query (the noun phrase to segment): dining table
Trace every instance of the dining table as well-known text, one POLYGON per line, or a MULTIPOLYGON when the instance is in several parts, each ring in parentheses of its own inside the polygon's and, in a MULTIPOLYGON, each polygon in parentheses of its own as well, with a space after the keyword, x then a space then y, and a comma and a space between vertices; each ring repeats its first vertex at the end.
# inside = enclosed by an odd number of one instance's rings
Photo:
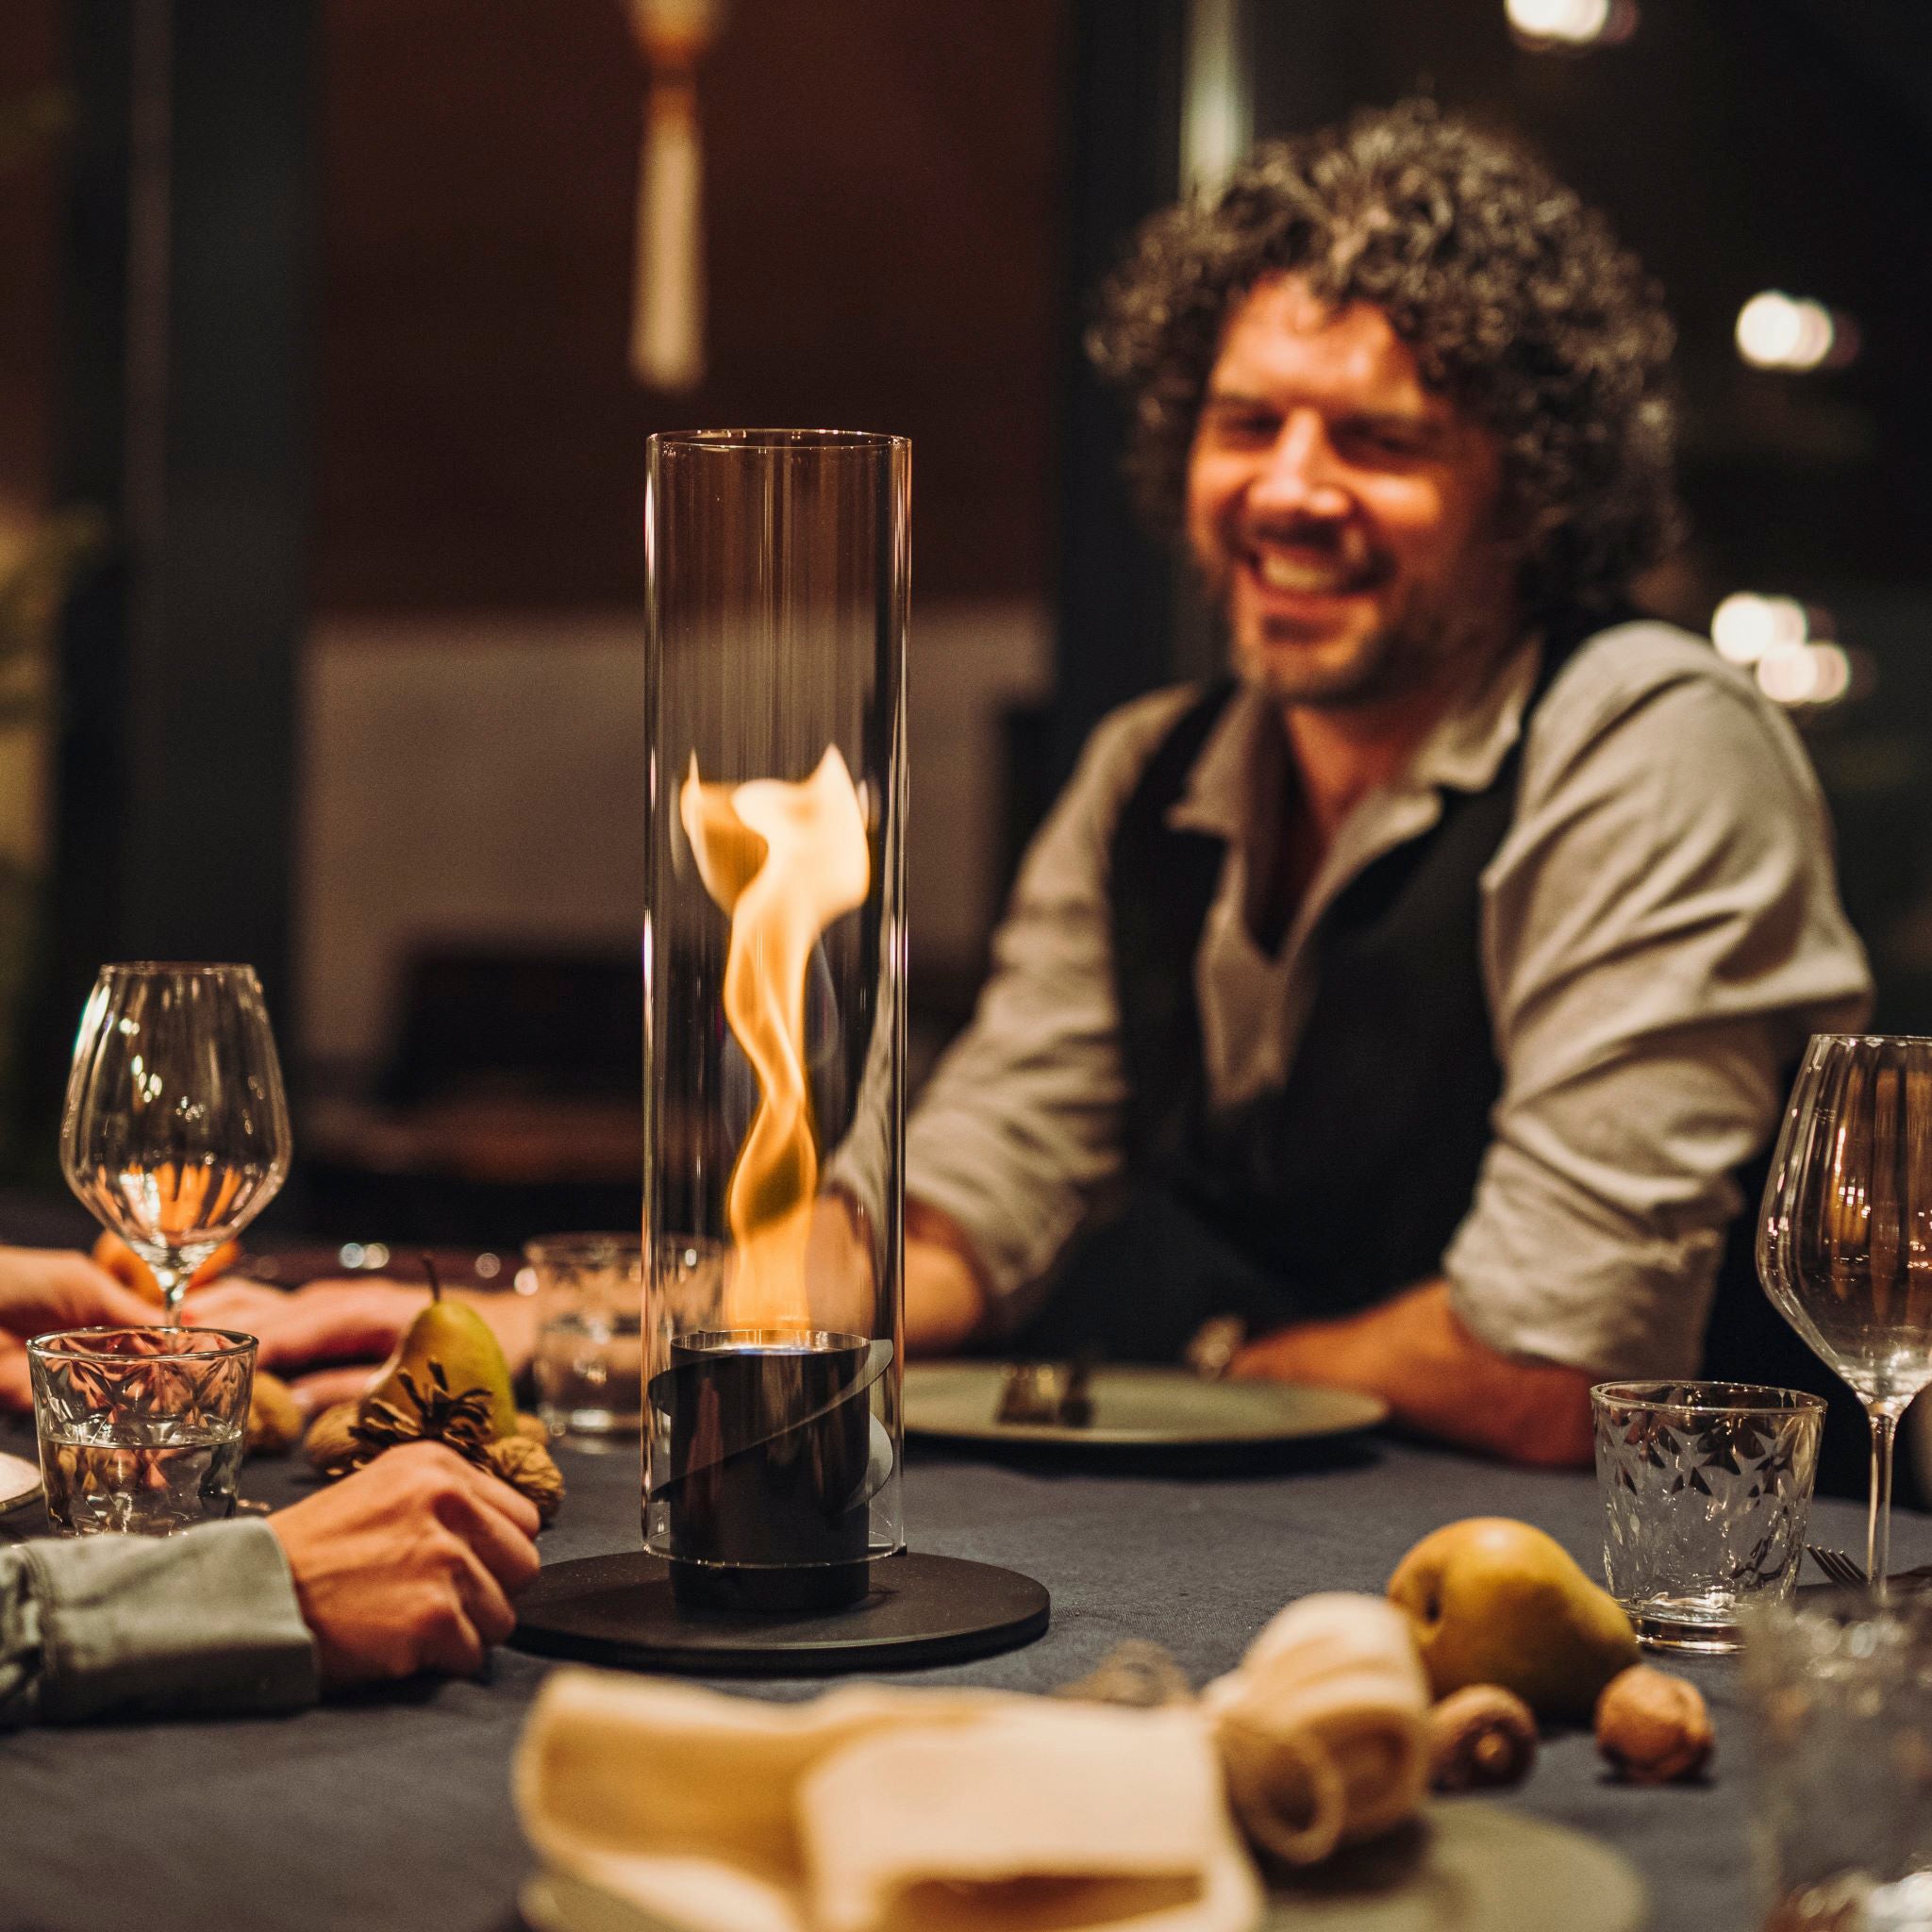
MULTIPOLYGON (((538 1869, 511 1803, 511 1763, 532 1700, 556 1663, 506 1645, 477 1680, 420 1680, 338 1695, 293 1716, 34 1727, 0 1737, 0 1929, 84 1932, 125 1922, 153 1932, 410 1928, 412 1932, 508 1932, 520 1926, 519 1891, 538 1869)), ((1049 1629, 1026 1647, 960 1664, 904 1673, 895 1681, 1045 1692, 1083 1676, 1129 1638, 1161 1644, 1196 1684, 1231 1668, 1266 1621, 1290 1601, 1317 1591, 1381 1591, 1404 1552, 1432 1528, 1471 1516, 1513 1516, 1548 1531, 1593 1574, 1600 1570, 1604 1515, 1593 1474, 1511 1468, 1378 1429, 1312 1444, 1207 1459, 908 1442, 904 1496, 909 1547, 1008 1566, 1040 1580, 1053 1596, 1049 1629)), ((1655 1931, 1743 1932, 1762 1922, 1751 1874, 1752 1752, 1735 1657, 1651 1657, 1700 1686, 1718 1729, 1713 1764, 1696 1781, 1657 1787, 1618 1782, 1585 1728, 1549 1731, 1526 1784, 1480 1797, 1604 1840, 1641 1874, 1655 1931)), ((541 1545, 546 1564, 640 1546, 640 1474, 636 1446, 591 1452, 562 1443, 557 1452, 569 1492, 541 1545)), ((315 1480, 298 1457, 246 1463, 242 1497, 275 1507, 302 1496, 315 1480)), ((1854 1501, 1819 1498, 1811 1511, 1811 1540, 1861 1552, 1865 1514, 1854 1501)), ((1932 1519, 1902 1512, 1893 1541, 1900 1566, 1932 1560, 1932 1519)), ((794 1700, 824 1689, 824 1679, 774 1678, 718 1684, 738 1694, 794 1700)), ((0 1519, 0 1539, 45 1533, 38 1509, 0 1519)), ((30 1428, 0 1422, 0 1449, 33 1455, 30 1428)))

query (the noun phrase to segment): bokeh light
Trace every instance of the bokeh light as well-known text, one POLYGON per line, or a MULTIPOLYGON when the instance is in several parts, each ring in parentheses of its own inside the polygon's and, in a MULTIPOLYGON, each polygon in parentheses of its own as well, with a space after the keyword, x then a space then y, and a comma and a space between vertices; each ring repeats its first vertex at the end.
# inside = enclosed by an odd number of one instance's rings
POLYGON ((1752 297, 1740 310, 1735 330, 1736 343, 1741 358, 1753 367, 1802 371, 1815 369, 1831 359, 1839 335, 1838 324, 1826 307, 1810 298, 1795 298, 1780 291, 1766 291, 1752 297))
POLYGON ((1604 39, 1611 26, 1615 10, 1611 0, 1506 0, 1506 11, 1511 26, 1527 41, 1584 45, 1604 39))
POLYGON ((1731 662, 1748 666, 1778 655, 1796 653, 1806 642, 1811 629, 1805 607, 1790 597, 1738 592, 1724 598, 1711 617, 1711 637, 1720 654, 1731 662))

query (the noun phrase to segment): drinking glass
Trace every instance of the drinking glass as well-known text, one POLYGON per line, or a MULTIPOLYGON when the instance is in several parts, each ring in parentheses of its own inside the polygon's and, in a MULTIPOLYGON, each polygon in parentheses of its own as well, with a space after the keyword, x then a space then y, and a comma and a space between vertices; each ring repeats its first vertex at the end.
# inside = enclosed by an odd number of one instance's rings
POLYGON ((1932 1924, 1932 1598, 1899 1595, 1880 1604, 1864 1592, 1804 1591, 1784 1605, 1752 1605, 1744 1614, 1743 1690, 1754 1739, 1751 1827, 1766 1932, 1906 1931, 1932 1924))
POLYGON ((1605 1383, 1592 1389, 1595 1460, 1606 1515, 1605 1582, 1647 1646, 1709 1653, 1738 1649, 1740 1607, 1756 1596, 1789 1596, 1801 1563, 1826 1404, 1815 1394, 1756 1385, 1696 1381, 1605 1383))
POLYGON ((1774 1303, 1809 1346, 1851 1387, 1867 1411, 1873 1444, 1866 1573, 1882 1594, 1889 1570, 1893 1450, 1898 1420, 1932 1376, 1932 1038, 1818 1035, 1809 1044, 1788 1107, 1767 1183, 1756 1250, 1760 1276, 1774 1303))
POLYGON ((103 967, 82 1016, 65 1100, 61 1134, 62 1165, 70 1186, 103 1224, 125 1240, 152 1270, 164 1296, 166 1325, 176 1325, 181 1298, 195 1267, 244 1227, 276 1193, 289 1170, 291 1133, 281 1074, 262 992, 253 969, 245 965, 135 963, 103 967))
POLYGON ((551 1432, 592 1446, 621 1438, 637 1447, 642 1414, 642 1255, 639 1234, 591 1233, 547 1236, 525 1243, 523 1252, 536 1280, 538 1331, 533 1364, 540 1415, 551 1432))
POLYGON ((174 1328, 70 1330, 38 1338, 27 1344, 36 1424, 48 1519, 58 1534, 89 1535, 104 1532, 165 1535, 234 1515, 257 1348, 256 1337, 223 1329, 174 1328))

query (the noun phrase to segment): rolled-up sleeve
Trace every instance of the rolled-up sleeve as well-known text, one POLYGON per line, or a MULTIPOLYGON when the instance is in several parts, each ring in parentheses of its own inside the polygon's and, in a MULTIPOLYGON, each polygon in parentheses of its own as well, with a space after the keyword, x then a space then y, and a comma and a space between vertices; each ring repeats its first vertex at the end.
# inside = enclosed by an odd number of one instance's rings
POLYGON ((993 945, 992 970, 969 1029, 941 1060, 908 1126, 907 1191, 949 1215, 966 1232, 995 1301, 995 1321, 1016 1321, 1082 1216, 1123 1166, 1122 1110, 1126 1090, 1119 1041, 1108 902, 1108 851, 1118 816, 1153 747, 1190 698, 1186 691, 1157 693, 1112 715, 1094 734, 1071 782, 1027 853, 993 945))
POLYGON ((163 1539, 107 1536, 69 1541, 35 1541, 0 1552, 0 1727, 33 1722, 75 1722, 110 1714, 165 1715, 288 1711, 314 1703, 320 1687, 313 1641, 301 1617, 290 1572, 277 1539, 263 1523, 233 1523, 163 1539))
POLYGON ((1609 1374, 1671 1374, 1695 1371, 1727 1225, 1740 1207, 1734 1173, 1761 1150, 1774 1127, 1788 1074, 1808 1033, 1861 1024, 1871 995, 1864 956, 1838 903, 1824 807, 1795 733, 1699 646, 1632 638, 1628 658, 1599 650, 1553 689, 1526 751, 1518 818, 1484 876, 1485 968, 1505 1081, 1476 1195, 1443 1260, 1463 1322, 1491 1347, 1609 1374), (1681 676, 1645 658, 1674 652, 1684 660, 1681 676))

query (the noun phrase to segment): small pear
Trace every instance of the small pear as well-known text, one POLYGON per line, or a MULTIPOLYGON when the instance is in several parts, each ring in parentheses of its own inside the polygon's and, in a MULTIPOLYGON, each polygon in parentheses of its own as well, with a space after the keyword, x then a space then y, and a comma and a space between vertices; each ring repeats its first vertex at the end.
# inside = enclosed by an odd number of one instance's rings
POLYGON ((404 1408, 410 1401, 401 1379, 406 1373, 419 1390, 431 1388, 430 1361, 440 1364, 449 1394, 454 1397, 479 1389, 490 1396, 492 1432, 498 1440, 518 1432, 517 1409, 508 1363, 491 1328, 472 1307, 442 1297, 440 1280, 425 1256, 431 1284, 431 1301, 414 1318, 388 1369, 370 1395, 404 1408))
POLYGON ((1388 1595, 1409 1615, 1435 1694, 1440 1698, 1471 1684, 1495 1684, 1517 1693, 1541 1717, 1587 1718, 1604 1686, 1639 1658, 1634 1630, 1624 1611, 1552 1538, 1530 1525, 1511 1519, 1477 1518, 1451 1524, 1421 1540, 1402 1560, 1389 1582, 1388 1595))

